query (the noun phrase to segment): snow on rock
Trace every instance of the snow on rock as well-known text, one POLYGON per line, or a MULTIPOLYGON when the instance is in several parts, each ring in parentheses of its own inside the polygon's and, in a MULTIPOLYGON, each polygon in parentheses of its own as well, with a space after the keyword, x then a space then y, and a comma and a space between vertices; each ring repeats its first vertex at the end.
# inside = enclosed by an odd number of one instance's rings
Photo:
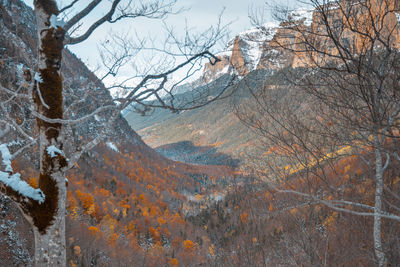
MULTIPOLYGON (((279 27, 279 22, 268 22, 258 27, 250 29, 240 33, 234 38, 229 41, 223 51, 217 54, 218 57, 228 57, 231 61, 233 54, 233 50, 239 48, 241 57, 242 57, 248 71, 249 72, 256 68, 261 58, 263 51, 263 44, 272 40, 276 33, 279 27), (235 48, 235 42, 238 38, 240 39, 240 43, 239 47, 235 48)), ((218 71, 214 76, 216 78, 221 76, 226 73, 230 72, 235 73, 235 69, 229 68, 229 64, 228 66, 218 71)))
POLYGON ((292 18, 296 21, 300 21, 303 20, 303 24, 308 27, 311 26, 313 18, 313 10, 301 9, 299 9, 292 12, 291 13, 292 18))
POLYGON ((243 41, 242 55, 249 72, 255 69, 260 61, 263 50, 263 44, 272 40, 278 30, 279 24, 278 22, 268 22, 261 26, 246 31, 239 34, 239 38, 243 41))
POLYGON ((109 148, 116 152, 119 152, 119 150, 116 145, 112 142, 108 142, 106 143, 109 148))
POLYGON ((36 200, 40 203, 43 203, 45 199, 45 195, 44 194, 40 189, 36 189, 32 187, 26 182, 22 180, 21 180, 19 172, 11 176, 6 172, 4 172, 0 171, 0 181, 4 183, 5 185, 10 187, 15 191, 26 197, 36 200))
POLYGON ((52 145, 48 147, 47 146, 46 150, 48 154, 48 156, 49 154, 51 158, 55 157, 57 154, 62 155, 63 155, 63 151, 59 149, 53 145, 52 145))
POLYGON ((61 28, 65 26, 65 22, 63 20, 59 20, 56 15, 52 14, 50 18, 50 27, 53 28, 61 27, 61 28))

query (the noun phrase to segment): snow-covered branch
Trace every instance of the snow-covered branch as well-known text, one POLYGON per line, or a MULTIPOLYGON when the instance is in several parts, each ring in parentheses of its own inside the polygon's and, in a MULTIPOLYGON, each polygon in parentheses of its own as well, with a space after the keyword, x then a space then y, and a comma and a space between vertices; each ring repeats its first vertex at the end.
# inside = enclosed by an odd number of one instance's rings
POLYGON ((19 194, 24 197, 26 197, 41 203, 46 199, 43 193, 40 189, 36 189, 32 187, 26 182, 22 180, 19 173, 17 173, 10 175, 13 171, 11 163, 13 156, 10 152, 8 148, 8 144, 0 144, 0 153, 2 158, 2 162, 5 167, 5 172, 0 171, 0 181, 6 186, 10 188, 15 192, 19 194))

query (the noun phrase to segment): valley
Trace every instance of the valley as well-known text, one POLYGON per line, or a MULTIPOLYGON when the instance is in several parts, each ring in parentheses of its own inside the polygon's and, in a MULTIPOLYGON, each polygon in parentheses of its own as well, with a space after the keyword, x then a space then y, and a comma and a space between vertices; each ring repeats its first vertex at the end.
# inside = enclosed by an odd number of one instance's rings
MULTIPOLYGON (((386 0, 310 2, 312 8, 282 11, 280 20, 266 23, 253 18, 254 28, 238 34, 226 43, 224 50, 214 55, 207 51, 207 62, 197 80, 184 84, 165 85, 171 74, 161 66, 157 75, 145 76, 137 86, 119 85, 128 96, 113 98, 104 83, 65 45, 62 50, 62 64, 55 63, 53 46, 49 51, 40 46, 43 36, 37 33, 39 26, 50 32, 68 28, 55 16, 42 25, 37 24, 38 16, 20 0, 1 0, 0 5, 0 187, 0 266, 39 266, 37 256, 39 242, 59 219, 55 214, 60 211, 52 201, 65 209, 65 232, 60 227, 56 232, 64 238, 64 245, 53 245, 66 256, 49 255, 57 260, 64 259, 58 266, 385 266, 398 266, 400 262, 400 214, 400 162, 399 158, 400 114, 399 83, 400 63, 400 5, 398 1, 386 0), (44 93, 45 80, 58 72, 39 71, 44 52, 49 57, 44 62, 59 70, 63 78, 51 80, 52 84, 62 83, 61 107, 55 106, 61 117, 50 113, 54 90, 44 93), (43 197, 43 202, 35 202, 19 188, 20 184, 43 197), (48 138, 52 145, 42 145, 48 138)), ((123 55, 109 68, 110 75, 116 74, 120 62, 132 55, 123 55)), ((145 7, 160 9, 156 4, 145 7)))

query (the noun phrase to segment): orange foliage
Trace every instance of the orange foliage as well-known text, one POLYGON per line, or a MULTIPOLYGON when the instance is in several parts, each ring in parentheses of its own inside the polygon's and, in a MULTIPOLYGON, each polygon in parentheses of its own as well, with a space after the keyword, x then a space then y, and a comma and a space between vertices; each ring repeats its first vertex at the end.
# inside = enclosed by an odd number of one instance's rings
POLYGON ((269 211, 274 211, 274 207, 272 203, 270 203, 268 210, 269 211))
POLYGON ((193 251, 194 249, 195 244, 190 240, 184 240, 183 242, 184 248, 190 251, 193 251))
POLYGON ((28 183, 30 186, 36 189, 38 188, 38 181, 36 177, 31 177, 30 179, 29 177, 28 183))
POLYGON ((103 188, 96 188, 95 193, 96 194, 97 194, 103 197, 110 197, 112 195, 111 192, 103 188))
POLYGON ((89 193, 86 193, 79 190, 74 191, 81 202, 83 207, 86 211, 91 211, 90 209, 93 207, 92 213, 94 210, 94 200, 93 196, 89 193))
POLYGON ((90 232, 94 237, 99 231, 99 229, 98 228, 94 226, 91 226, 88 228, 90 232))
POLYGON ((242 223, 246 223, 247 222, 247 218, 248 216, 246 212, 244 212, 240 215, 240 219, 242 223))
POLYGON ((178 266, 178 260, 175 258, 170 258, 169 257, 168 262, 171 266, 178 266))

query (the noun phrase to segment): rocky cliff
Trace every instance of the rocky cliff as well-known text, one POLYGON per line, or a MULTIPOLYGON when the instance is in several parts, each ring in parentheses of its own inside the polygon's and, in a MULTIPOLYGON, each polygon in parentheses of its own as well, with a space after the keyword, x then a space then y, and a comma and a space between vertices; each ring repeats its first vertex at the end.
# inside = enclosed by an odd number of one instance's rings
MULTIPOLYGON (((372 1, 369 9, 374 13, 368 15, 367 7, 362 5, 361 2, 355 3, 344 1, 340 2, 331 2, 312 10, 299 9, 288 14, 286 20, 280 23, 268 23, 239 34, 229 42, 222 53, 218 54, 221 61, 214 65, 206 64, 201 82, 208 83, 226 73, 233 73, 244 76, 255 69, 262 69, 275 70, 287 67, 297 68, 302 67, 311 67, 317 62, 324 62, 325 58, 321 58, 321 53, 314 55, 305 51, 304 43, 308 35, 316 36, 318 32, 321 37, 316 40, 310 40, 321 50, 330 55, 337 55, 338 51, 333 43, 326 38, 327 30, 323 17, 318 10, 324 10, 328 16, 327 20, 332 30, 340 29, 340 38, 356 53, 360 53, 368 40, 360 34, 356 34, 348 29, 349 26, 363 27, 363 25, 371 25, 371 17, 384 17, 381 24, 384 30, 380 32, 382 39, 389 39, 394 48, 400 49, 400 1, 394 0, 381 4, 378 0, 372 1), (357 14, 355 22, 349 22, 344 15, 343 7, 349 5, 357 14), (387 12, 387 10, 398 10, 398 12, 387 12)), ((361 29, 364 31, 369 29, 361 29)))

